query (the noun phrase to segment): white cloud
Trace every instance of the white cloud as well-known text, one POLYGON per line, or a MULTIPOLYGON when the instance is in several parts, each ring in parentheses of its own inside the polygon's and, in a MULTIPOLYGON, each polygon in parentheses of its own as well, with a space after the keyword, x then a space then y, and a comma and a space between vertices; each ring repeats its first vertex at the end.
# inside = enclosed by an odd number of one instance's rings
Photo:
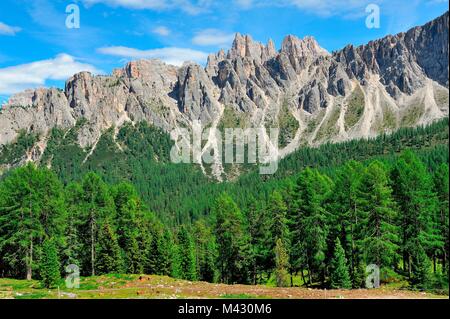
POLYGON ((52 59, 44 60, 0 69, 0 93, 5 95, 12 94, 22 91, 28 88, 33 88, 41 86, 44 86, 47 80, 65 80, 74 74, 83 71, 88 71, 94 73, 101 73, 101 71, 97 70, 94 66, 76 61, 74 57, 66 54, 61 54, 52 59))
POLYGON ((204 52, 185 48, 170 47, 157 49, 143 50, 120 46, 114 46, 112 47, 105 47, 97 49, 97 52, 102 54, 114 56, 131 59, 159 59, 169 64, 179 66, 188 61, 196 62, 203 65, 206 61, 208 54, 204 52))
POLYGON ((162 26, 158 27, 157 27, 152 30, 152 32, 161 36, 166 36, 170 35, 171 31, 166 27, 162 26))
POLYGON ((225 33, 219 30, 215 29, 207 29, 196 33, 192 40, 192 43, 197 45, 204 46, 230 46, 234 39, 235 35, 234 33, 225 33))
POLYGON ((17 33, 21 31, 21 28, 13 26, 10 26, 2 22, 0 22, 0 35, 4 35, 13 36, 17 34, 17 33))
POLYGON ((194 15, 198 14, 205 11, 210 7, 213 2, 212 0, 199 0, 195 1, 191 0, 82 0, 86 6, 89 6, 101 3, 113 7, 121 7, 130 9, 141 10, 181 10, 189 14, 194 15))
POLYGON ((123 7, 133 9, 162 9, 167 8, 168 4, 166 0, 82 0, 88 6, 97 4, 102 3, 109 6, 116 7, 123 7))

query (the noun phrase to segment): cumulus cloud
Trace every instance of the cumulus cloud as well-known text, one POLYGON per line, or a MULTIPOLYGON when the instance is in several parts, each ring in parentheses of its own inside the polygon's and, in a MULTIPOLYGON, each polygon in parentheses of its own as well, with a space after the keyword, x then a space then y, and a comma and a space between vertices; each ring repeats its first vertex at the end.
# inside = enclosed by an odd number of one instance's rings
POLYGON ((46 81, 51 80, 65 80, 74 74, 83 71, 87 71, 98 74, 102 72, 91 65, 82 63, 78 61, 73 57, 67 54, 61 54, 52 59, 38 61, 30 63, 0 69, 0 94, 7 95, 16 93, 28 88, 33 88, 45 85, 46 81))
POLYGON ((195 34, 192 40, 192 43, 197 45, 204 46, 229 46, 233 42, 235 35, 234 33, 225 33, 219 30, 215 29, 206 29, 195 34))
POLYGON ((14 36, 15 35, 22 30, 21 29, 21 28, 13 26, 8 25, 2 22, 0 22, 0 35, 14 36))
POLYGON ((120 57, 130 59, 159 59, 169 64, 180 66, 187 61, 192 61, 200 64, 204 64, 207 58, 208 54, 204 52, 185 48, 170 47, 157 49, 143 50, 120 46, 114 46, 110 47, 105 47, 97 49, 97 52, 102 54, 120 57))
POLYGON ((161 36, 166 36, 170 35, 171 31, 166 27, 162 26, 158 27, 157 27, 152 30, 152 32, 161 36))

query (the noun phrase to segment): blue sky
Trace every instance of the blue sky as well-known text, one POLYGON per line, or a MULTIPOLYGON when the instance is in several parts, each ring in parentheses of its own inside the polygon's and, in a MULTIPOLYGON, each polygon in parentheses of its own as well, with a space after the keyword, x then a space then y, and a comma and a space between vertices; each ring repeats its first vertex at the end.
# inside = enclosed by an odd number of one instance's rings
POLYGON ((301 37, 313 35, 322 47, 330 51, 340 49, 349 43, 360 44, 425 23, 448 10, 448 0, 246 0, 33 0, 1 0, 0 5, 0 103, 9 95, 27 88, 46 86, 64 86, 64 80, 72 74, 82 70, 88 70, 95 73, 109 73, 115 68, 123 66, 126 61, 139 58, 159 58, 173 64, 179 64, 186 59, 205 64, 207 53, 217 52, 221 48, 229 49, 235 32, 251 35, 256 41, 267 42, 271 37, 279 49, 284 35, 293 34, 301 37), (365 24, 367 14, 364 9, 370 2, 379 5, 381 14, 380 29, 368 29, 365 24), (80 10, 80 29, 68 29, 65 22, 67 17, 66 8, 68 4, 77 4, 80 10))

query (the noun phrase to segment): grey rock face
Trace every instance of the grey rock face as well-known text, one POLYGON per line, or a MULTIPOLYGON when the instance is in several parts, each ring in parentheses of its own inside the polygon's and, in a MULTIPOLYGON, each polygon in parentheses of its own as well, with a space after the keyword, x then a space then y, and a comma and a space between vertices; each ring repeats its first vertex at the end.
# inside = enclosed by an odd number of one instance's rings
POLYGON ((425 124, 448 115, 449 66, 448 61, 448 34, 449 12, 422 26, 357 47, 351 45, 331 54, 325 50, 311 37, 300 39, 291 35, 285 37, 278 52, 272 39, 265 45, 255 41, 250 36, 237 34, 229 52, 220 51, 209 56, 206 67, 191 63, 176 68, 157 60, 141 60, 128 63, 124 68, 115 70, 111 76, 94 76, 86 72, 76 74, 68 80, 64 91, 53 89, 28 90, 13 96, 0 112, 0 145, 13 142, 21 130, 41 133, 43 145, 51 127, 71 128, 81 117, 88 121, 79 134, 78 141, 83 148, 94 145, 103 132, 113 126, 117 128, 127 122, 146 121, 167 131, 188 126, 195 120, 201 120, 203 125, 218 126, 225 109, 232 109, 248 119, 247 124, 256 127, 268 127, 278 122, 283 105, 287 107, 289 115, 299 122, 299 130, 296 135, 280 154, 284 156, 304 144, 315 145, 325 142, 371 136, 407 125, 425 124), (355 108, 363 108, 357 113, 359 117, 346 123, 347 115, 353 112, 355 108))

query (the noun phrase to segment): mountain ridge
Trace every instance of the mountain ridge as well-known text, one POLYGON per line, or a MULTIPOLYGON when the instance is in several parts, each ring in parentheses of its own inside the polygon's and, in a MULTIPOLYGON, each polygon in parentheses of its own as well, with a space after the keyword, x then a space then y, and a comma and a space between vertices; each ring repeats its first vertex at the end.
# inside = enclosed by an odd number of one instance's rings
MULTIPOLYGON (((141 60, 129 62, 124 68, 114 70, 110 76, 94 76, 87 72, 79 73, 67 80, 64 91, 53 88, 29 90, 12 96, 0 112, 0 146, 13 142, 21 131, 40 134, 40 139, 26 161, 38 161, 44 152, 50 131, 54 127, 73 128, 80 119, 86 119, 86 123, 80 130, 77 139, 80 147, 93 149, 105 130, 113 127, 117 129, 127 122, 136 123, 144 121, 168 132, 191 125, 193 121, 200 120, 204 126, 215 128, 239 122, 246 127, 281 127, 284 141, 279 156, 284 157, 303 145, 319 145, 326 142, 337 142, 391 132, 401 127, 427 124, 448 115, 448 12, 424 25, 359 46, 349 45, 330 54, 311 37, 300 39, 292 35, 286 36, 278 52, 270 39, 266 45, 253 41, 250 36, 237 34, 229 52, 222 51, 209 55, 206 67, 190 62, 178 68, 156 60, 141 60)), ((213 166, 212 174, 220 180, 224 169, 218 160, 213 166)), ((216 141, 208 141, 211 146, 216 141)))

